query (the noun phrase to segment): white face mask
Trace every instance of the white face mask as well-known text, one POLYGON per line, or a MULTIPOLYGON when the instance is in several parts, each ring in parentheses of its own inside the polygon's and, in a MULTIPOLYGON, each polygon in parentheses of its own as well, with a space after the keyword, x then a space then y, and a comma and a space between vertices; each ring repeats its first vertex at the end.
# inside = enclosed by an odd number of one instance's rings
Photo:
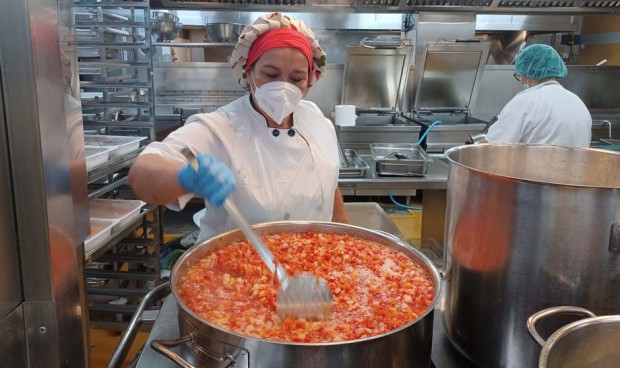
MULTIPOLYGON (((280 126, 286 117, 292 113, 298 106, 303 96, 303 92, 299 88, 292 84, 281 81, 276 81, 263 84, 254 91, 254 95, 257 105, 271 118, 280 126)), ((251 76, 256 86, 253 75, 251 76)))
POLYGON ((521 77, 521 85, 523 90, 527 90, 529 87, 528 83, 523 81, 523 77, 521 77))

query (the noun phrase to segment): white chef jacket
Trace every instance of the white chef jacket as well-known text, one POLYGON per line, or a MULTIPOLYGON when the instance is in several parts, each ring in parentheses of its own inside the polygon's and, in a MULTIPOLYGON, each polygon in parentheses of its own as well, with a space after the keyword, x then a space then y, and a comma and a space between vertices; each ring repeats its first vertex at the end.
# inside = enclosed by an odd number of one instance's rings
POLYGON ((520 92, 505 106, 499 115, 497 120, 490 128, 486 137, 487 141, 493 143, 530 143, 588 147, 590 145, 592 121, 590 113, 579 97, 567 90, 556 81, 549 81, 520 92))
MULTIPOLYGON (((153 142, 146 147, 142 154, 159 154, 181 162, 188 162, 179 151, 186 146, 196 153, 208 153, 228 166, 236 174, 237 188, 231 198, 250 223, 285 220, 300 220, 331 221, 335 191, 338 183, 339 160, 336 134, 333 125, 312 102, 302 101, 293 114, 293 127, 289 129, 277 129, 267 127, 266 119, 252 107, 249 94, 211 113, 192 115, 184 126, 173 132, 162 142, 153 142), (276 129, 279 135, 273 135, 276 129)), ((223 210, 205 201, 207 212, 201 220, 201 229, 198 241, 236 227, 223 210)), ((181 210, 194 194, 186 194, 166 206, 175 210, 181 210)))

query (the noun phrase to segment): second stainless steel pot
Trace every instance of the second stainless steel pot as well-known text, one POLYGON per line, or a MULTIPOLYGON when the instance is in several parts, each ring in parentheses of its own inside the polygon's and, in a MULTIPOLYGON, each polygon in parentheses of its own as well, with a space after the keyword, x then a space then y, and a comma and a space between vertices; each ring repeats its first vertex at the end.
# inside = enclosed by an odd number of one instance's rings
POLYGON ((620 315, 597 316, 585 308, 567 306, 549 308, 536 313, 528 319, 528 329, 533 338, 542 346, 539 362, 539 368, 617 368, 620 364, 620 315), (589 317, 569 324, 559 329, 545 341, 537 331, 537 321, 564 313, 577 314, 589 317))
POLYGON ((620 154, 589 149, 536 145, 471 145, 450 149, 446 155, 450 161, 447 206, 445 293, 444 323, 448 337, 461 352, 482 367, 536 367, 540 349, 529 337, 525 323, 531 314, 552 305, 581 305, 598 314, 617 314, 620 310, 620 253, 618 225, 620 221, 620 154))
POLYGON ((243 234, 238 230, 231 231, 207 240, 188 251, 177 263, 171 276, 171 289, 179 301, 179 322, 181 334, 187 334, 184 338, 174 341, 160 342, 154 347, 173 359, 184 367, 199 366, 206 366, 266 368, 318 368, 337 367, 341 368, 374 367, 421 367, 428 368, 430 364, 433 322, 433 310, 438 302, 441 286, 439 272, 428 259, 414 248, 394 238, 381 233, 350 225, 322 222, 273 222, 254 226, 255 231, 261 236, 270 234, 307 231, 340 234, 349 234, 356 237, 374 241, 382 245, 401 252, 425 269, 431 276, 436 293, 433 303, 425 313, 409 323, 387 333, 368 338, 350 341, 322 343, 288 343, 259 339, 235 333, 221 328, 199 317, 186 307, 177 294, 177 285, 187 270, 206 253, 215 248, 228 245, 236 241, 244 240, 243 234), (171 353, 167 347, 183 345, 180 356, 171 353))

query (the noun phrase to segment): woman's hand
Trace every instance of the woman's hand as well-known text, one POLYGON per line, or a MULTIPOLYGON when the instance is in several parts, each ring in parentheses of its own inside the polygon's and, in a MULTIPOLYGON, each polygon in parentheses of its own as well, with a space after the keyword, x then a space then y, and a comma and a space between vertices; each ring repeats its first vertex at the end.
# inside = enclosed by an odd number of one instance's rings
POLYGON ((233 193, 236 188, 236 180, 232 171, 223 163, 219 161, 212 156, 207 154, 200 154, 197 156, 198 166, 196 169, 190 164, 184 165, 178 173, 178 180, 183 190, 189 193, 193 193, 198 196, 205 198, 214 205, 221 206, 224 200, 233 193))

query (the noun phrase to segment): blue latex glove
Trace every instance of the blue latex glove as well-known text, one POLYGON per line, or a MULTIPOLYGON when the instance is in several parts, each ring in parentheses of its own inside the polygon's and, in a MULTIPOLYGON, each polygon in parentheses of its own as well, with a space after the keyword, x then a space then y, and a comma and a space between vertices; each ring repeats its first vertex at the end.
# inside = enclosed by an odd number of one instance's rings
POLYGON ((180 171, 178 175, 178 180, 181 186, 185 191, 206 199, 214 205, 221 206, 223 202, 236 188, 236 180, 232 171, 223 163, 208 154, 201 154, 197 155, 198 169, 194 169, 191 164, 186 164, 180 171))

